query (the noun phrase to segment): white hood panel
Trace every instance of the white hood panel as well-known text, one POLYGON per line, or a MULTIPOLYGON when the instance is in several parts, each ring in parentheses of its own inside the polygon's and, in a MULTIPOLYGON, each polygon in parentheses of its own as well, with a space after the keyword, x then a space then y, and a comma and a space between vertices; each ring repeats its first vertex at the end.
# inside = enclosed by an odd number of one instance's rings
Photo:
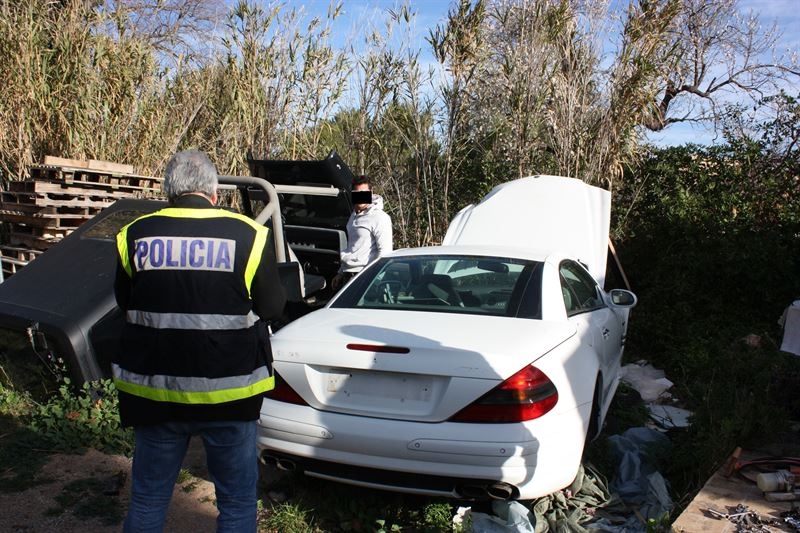
POLYGON ((558 251, 581 260, 602 287, 604 283, 610 226, 611 196, 610 192, 573 178, 541 175, 522 178, 497 186, 477 204, 467 206, 456 215, 450 223, 442 245, 505 245, 547 251, 558 251))

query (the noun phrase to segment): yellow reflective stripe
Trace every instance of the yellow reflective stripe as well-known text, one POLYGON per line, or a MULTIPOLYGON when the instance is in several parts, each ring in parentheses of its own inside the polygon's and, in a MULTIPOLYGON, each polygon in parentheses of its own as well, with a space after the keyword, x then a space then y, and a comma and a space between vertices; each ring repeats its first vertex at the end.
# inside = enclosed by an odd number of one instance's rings
POLYGON ((274 388, 274 375, 246 386, 228 389, 209 391, 179 391, 156 388, 124 381, 118 378, 114 378, 114 384, 118 390, 140 397, 155 401, 197 405, 206 404, 219 404, 249 398, 266 392, 274 388))
POLYGON ((154 216, 160 216, 180 218, 185 218, 204 219, 225 217, 239 220, 246 223, 252 227, 258 229, 266 229, 258 224, 252 219, 244 215, 217 208, 189 208, 167 207, 155 212, 139 218, 154 216))
POLYGON ((247 263, 244 275, 245 284, 248 292, 248 296, 252 297, 251 292, 251 286, 262 257, 263 251, 267 242, 268 232, 267 228, 261 227, 256 232, 255 239, 247 263))
POLYGON ((120 260, 123 267, 129 277, 132 277, 132 268, 129 255, 128 256, 127 235, 128 225, 125 225, 117 235, 116 240, 117 248, 120 260))
POLYGON ((189 208, 167 207, 158 211, 143 215, 123 227, 117 235, 117 245, 118 251, 123 259, 123 266, 128 274, 132 277, 132 269, 127 244, 127 231, 130 226, 140 220, 151 217, 160 216, 179 218, 201 219, 222 218, 232 218, 244 222, 254 229, 256 233, 244 274, 247 291, 250 297, 251 286, 269 235, 269 230, 247 216, 217 208, 189 208))

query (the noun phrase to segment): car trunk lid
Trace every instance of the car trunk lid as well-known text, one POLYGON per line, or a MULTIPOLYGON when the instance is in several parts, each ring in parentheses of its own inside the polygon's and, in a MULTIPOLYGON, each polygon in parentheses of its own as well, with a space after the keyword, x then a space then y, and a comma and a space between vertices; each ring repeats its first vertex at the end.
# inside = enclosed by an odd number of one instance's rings
POLYGON ((302 318, 281 330, 273 338, 276 371, 311 407, 327 411, 410 420, 439 421, 447 418, 482 395, 574 334, 574 330, 566 323, 548 323, 540 321, 443 313, 409 313, 401 311, 374 311, 326 309, 313 314, 325 313, 326 320, 315 319, 315 335, 310 336, 302 318), (441 336, 448 328, 458 334, 441 336), (435 339, 450 338, 445 344, 435 339))

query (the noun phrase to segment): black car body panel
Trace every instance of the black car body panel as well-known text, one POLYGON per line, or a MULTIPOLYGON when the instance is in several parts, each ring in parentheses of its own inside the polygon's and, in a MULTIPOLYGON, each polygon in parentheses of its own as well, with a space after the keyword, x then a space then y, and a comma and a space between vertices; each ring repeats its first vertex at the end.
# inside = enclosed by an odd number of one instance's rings
MULTIPOLYGON (((110 374, 110 363, 115 353, 124 318, 115 301, 113 287, 116 268, 116 235, 121 227, 141 215, 155 211, 167 205, 163 200, 122 199, 116 202, 79 227, 0 284, 0 328, 46 337, 48 351, 65 361, 72 377, 80 382, 107 378, 110 374)), ((285 317, 272 325, 274 329, 326 302, 330 295, 329 282, 338 269, 340 249, 346 244, 344 227, 350 212, 349 192, 352 175, 336 153, 332 153, 322 161, 285 161, 249 160, 254 176, 276 181, 282 225, 267 219, 265 225, 281 228, 275 242, 289 253, 279 254, 279 271, 289 300, 285 317), (289 209, 288 202, 299 199, 309 204, 321 199, 327 208, 318 215, 300 217, 289 209), (306 195, 295 186, 312 187, 306 195), (312 193, 317 190, 324 193, 320 197, 312 193)), ((220 181, 241 194, 244 213, 256 219, 259 205, 270 201, 265 190, 252 185, 229 185, 237 178, 221 177, 220 181)))

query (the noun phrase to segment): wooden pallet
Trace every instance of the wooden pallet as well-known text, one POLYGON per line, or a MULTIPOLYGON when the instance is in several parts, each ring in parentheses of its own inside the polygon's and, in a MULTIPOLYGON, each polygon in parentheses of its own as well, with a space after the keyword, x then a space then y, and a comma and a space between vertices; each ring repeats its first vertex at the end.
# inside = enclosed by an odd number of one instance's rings
POLYGON ((162 179, 150 176, 126 175, 116 175, 81 169, 62 167, 49 167, 41 165, 30 168, 31 179, 37 181, 62 182, 68 184, 75 184, 84 187, 91 187, 104 188, 112 190, 125 190, 133 192, 139 192, 144 196, 154 196, 160 193, 162 179))
POLYGON ((8 226, 6 245, 18 251, 7 256, 3 255, 3 273, 12 274, 117 200, 124 198, 153 198, 162 196, 162 178, 136 175, 132 166, 97 160, 86 161, 45 156, 43 164, 29 166, 30 180, 10 182, 8 190, 0 191, 0 220, 8 226))
POLYGON ((74 164, 68 165, 53 165, 47 157, 44 165, 31 165, 29 169, 31 179, 38 181, 58 181, 68 183, 76 183, 82 186, 90 186, 95 185, 110 188, 128 188, 157 195, 161 190, 162 178, 135 174, 128 170, 133 167, 123 166, 122 170, 115 168, 109 169, 91 168, 74 164))
POLYGON ((12 231, 8 236, 8 242, 17 247, 23 247, 33 252, 43 252, 50 248, 54 244, 61 241, 62 237, 57 237, 39 236, 12 231))
POLYGON ((117 173, 130 174, 134 174, 134 167, 130 165, 92 159, 88 160, 78 160, 48 155, 46 155, 43 162, 45 166, 57 166, 96 170, 117 173))
POLYGON ((0 214, 5 222, 25 226, 44 227, 76 228, 89 219, 85 215, 67 214, 56 213, 52 214, 34 215, 29 215, 8 211, 0 210, 0 214))
MULTIPOLYGON (((51 226, 41 225, 43 226, 20 224, 15 224, 9 236, 22 235, 27 235, 39 238, 59 240, 71 233, 78 227, 76 226, 71 227, 55 226, 51 226)), ((10 242, 14 242, 11 238, 10 242)))
POLYGON ((11 276, 43 252, 40 250, 32 250, 28 248, 6 245, 0 245, 0 269, 2 267, 3 279, 11 276))
POLYGON ((119 196, 145 198, 160 195, 160 188, 138 186, 120 182, 121 180, 115 180, 121 183, 106 183, 94 181, 70 181, 47 178, 38 178, 34 180, 18 181, 9 183, 9 191, 45 194, 88 194, 119 198, 119 196))
POLYGON ((26 263, 33 260, 43 252, 39 250, 31 250, 27 248, 9 245, 0 245, 0 253, 5 261, 7 259, 12 259, 16 261, 26 263))
MULTIPOLYGON (((0 257, 0 264, 3 274, 3 279, 10 277, 27 264, 34 259, 21 259, 15 256, 8 256, 3 251, 0 257)), ((33 251, 27 250, 26 251, 30 256, 33 251)), ((41 254, 41 251, 37 252, 41 254)))
POLYGON ((22 192, 2 191, 0 194, 0 201, 7 203, 11 203, 32 205, 40 207, 71 208, 76 208, 83 207, 101 210, 110 205, 119 197, 90 194, 75 195, 63 194, 39 194, 22 192))

